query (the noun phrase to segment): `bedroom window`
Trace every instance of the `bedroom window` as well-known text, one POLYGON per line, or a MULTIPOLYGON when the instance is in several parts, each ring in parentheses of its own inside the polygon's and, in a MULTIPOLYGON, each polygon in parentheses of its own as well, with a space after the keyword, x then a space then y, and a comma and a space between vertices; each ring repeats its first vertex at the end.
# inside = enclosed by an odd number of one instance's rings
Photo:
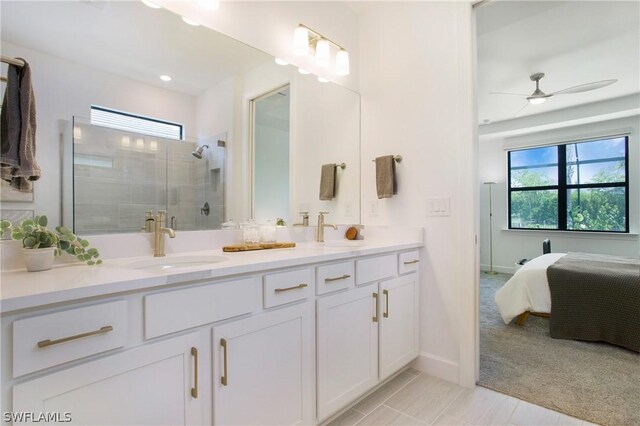
POLYGON ((139 133, 171 139, 182 140, 184 135, 184 127, 180 124, 120 111, 93 105, 91 107, 91 124, 137 133, 139 133))
POLYGON ((579 231, 628 232, 628 137, 616 137, 604 139, 512 151, 508 151, 509 185, 509 229, 541 229, 579 231))

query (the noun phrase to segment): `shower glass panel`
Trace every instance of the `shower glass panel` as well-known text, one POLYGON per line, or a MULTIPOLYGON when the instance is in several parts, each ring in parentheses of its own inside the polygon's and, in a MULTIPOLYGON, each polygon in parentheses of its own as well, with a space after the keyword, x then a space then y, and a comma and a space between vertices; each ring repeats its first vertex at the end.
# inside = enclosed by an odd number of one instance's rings
POLYGON ((218 229, 224 220, 224 173, 225 155, 224 142, 220 148, 218 142, 174 140, 92 125, 87 120, 74 117, 73 128, 73 227, 75 232, 82 235, 95 234, 142 232, 146 211, 167 210, 167 226, 174 226, 178 230, 218 229), (215 146, 210 150, 204 149, 201 160, 192 155, 199 145, 215 146))

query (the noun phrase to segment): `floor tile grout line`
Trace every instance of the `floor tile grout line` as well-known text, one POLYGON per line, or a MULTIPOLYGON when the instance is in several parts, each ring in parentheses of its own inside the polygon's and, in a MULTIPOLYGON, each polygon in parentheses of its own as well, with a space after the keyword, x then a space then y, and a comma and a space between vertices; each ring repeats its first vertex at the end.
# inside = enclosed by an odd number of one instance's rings
POLYGON ((511 423, 510 422, 518 406, 522 400, 518 399, 512 411, 507 419, 506 424, 513 424, 511 423))
POLYGON ((349 408, 351 409, 345 411, 345 413, 349 411, 349 410, 353 410, 357 412, 358 413, 363 414, 364 416, 368 415, 362 411, 359 410, 354 407, 349 408))
MULTIPOLYGON (((458 385, 460 389, 452 399, 438 414, 435 419, 436 419, 445 413, 445 412, 462 393, 466 388, 463 387, 458 385)), ((450 416, 459 420, 463 420, 455 417, 456 416, 450 416)))
POLYGON ((385 404, 381 404, 386 408, 391 409, 391 410, 396 412, 413 420, 421 424, 426 425, 430 424, 413 417, 399 410, 393 408, 385 404))
MULTIPOLYGON (((358 410, 355 410, 362 413, 366 416, 370 414, 378 408, 383 405, 390 399, 393 397, 407 386, 423 373, 421 372, 421 374, 417 375, 412 378, 406 383, 400 387, 397 391, 394 392, 382 401, 371 410, 368 414, 358 410)), ((385 386, 391 381, 389 381, 379 389, 383 389, 381 388, 385 386)), ((398 376, 403 373, 401 373, 396 376, 397 378, 398 376)), ((364 401, 365 397, 362 401, 364 401)))

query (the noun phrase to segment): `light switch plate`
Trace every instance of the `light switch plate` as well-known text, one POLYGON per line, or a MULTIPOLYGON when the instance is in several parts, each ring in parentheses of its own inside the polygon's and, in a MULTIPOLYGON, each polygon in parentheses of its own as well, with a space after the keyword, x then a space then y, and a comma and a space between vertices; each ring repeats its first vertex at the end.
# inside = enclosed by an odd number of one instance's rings
POLYGON ((377 200, 373 200, 368 202, 368 209, 369 217, 377 217, 378 215, 378 202, 377 200))
POLYGON ((439 217, 450 216, 450 197, 440 197, 436 198, 429 198, 425 200, 425 215, 428 217, 439 217))

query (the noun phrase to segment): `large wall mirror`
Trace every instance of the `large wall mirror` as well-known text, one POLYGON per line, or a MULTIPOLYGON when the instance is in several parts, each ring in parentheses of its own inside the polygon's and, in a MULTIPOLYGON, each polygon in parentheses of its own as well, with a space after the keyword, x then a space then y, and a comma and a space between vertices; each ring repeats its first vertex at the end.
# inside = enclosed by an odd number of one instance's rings
POLYGON ((298 221, 299 211, 329 211, 331 223, 360 223, 360 95, 334 83, 320 83, 314 75, 301 75, 294 66, 278 66, 272 56, 207 28, 187 24, 178 15, 163 9, 152 9, 139 2, 33 1, 2 1, 1 55, 24 58, 31 66, 37 113, 37 150, 43 173, 31 199, 3 202, 3 210, 23 210, 48 215, 51 223, 62 223, 82 234, 140 232, 147 211, 165 209, 177 230, 218 229, 224 221, 269 220, 283 219, 288 224, 298 221), (321 166, 329 163, 346 164, 336 168, 334 198, 319 200, 321 166))

